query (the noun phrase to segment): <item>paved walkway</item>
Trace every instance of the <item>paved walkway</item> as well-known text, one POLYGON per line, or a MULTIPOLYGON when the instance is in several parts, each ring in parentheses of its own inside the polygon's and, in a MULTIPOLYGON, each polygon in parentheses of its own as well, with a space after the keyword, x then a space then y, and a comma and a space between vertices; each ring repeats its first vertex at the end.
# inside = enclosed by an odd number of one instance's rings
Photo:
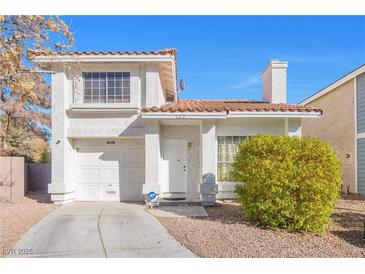
POLYGON ((167 232, 157 219, 146 211, 142 205, 126 203, 108 202, 75 202, 58 208, 31 228, 20 240, 15 247, 16 251, 23 249, 31 249, 32 255, 22 255, 22 257, 158 257, 162 258, 171 257, 196 257, 171 236, 167 232))
POLYGON ((193 205, 179 205, 175 206, 162 206, 150 209, 147 209, 147 211, 156 217, 161 218, 161 217, 168 218, 174 218, 195 217, 208 217, 208 215, 206 211, 203 206, 193 205))

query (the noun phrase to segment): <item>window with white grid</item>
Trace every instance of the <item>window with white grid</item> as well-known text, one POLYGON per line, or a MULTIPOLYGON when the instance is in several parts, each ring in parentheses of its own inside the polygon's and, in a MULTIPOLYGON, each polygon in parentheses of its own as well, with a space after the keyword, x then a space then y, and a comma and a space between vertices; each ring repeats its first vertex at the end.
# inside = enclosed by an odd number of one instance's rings
POLYGON ((130 72, 89 72, 87 73, 83 73, 84 85, 84 103, 130 103, 130 72))
POLYGON ((218 181, 224 182, 222 181, 230 182, 234 181, 231 174, 232 168, 232 164, 234 163, 235 157, 238 151, 238 145, 244 141, 248 136, 218 136, 218 150, 217 173, 217 177, 218 181))

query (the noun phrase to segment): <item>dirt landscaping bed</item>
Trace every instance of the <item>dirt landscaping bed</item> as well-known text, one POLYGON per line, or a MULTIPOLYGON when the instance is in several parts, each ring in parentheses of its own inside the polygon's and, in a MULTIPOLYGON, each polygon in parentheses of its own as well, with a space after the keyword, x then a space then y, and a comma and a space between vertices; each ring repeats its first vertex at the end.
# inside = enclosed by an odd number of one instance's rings
POLYGON ((41 193, 28 193, 21 202, 14 203, 0 202, 0 257, 4 257, 7 256, 7 251, 14 246, 14 245, 30 227, 52 211, 58 207, 58 206, 51 203, 49 198, 49 194, 41 193))
POLYGON ((310 233, 292 233, 278 229, 264 229, 256 227, 243 220, 241 210, 238 204, 232 203, 220 203, 215 207, 207 208, 209 217, 201 218, 159 218, 160 221, 175 238, 199 257, 314 257, 365 257, 365 240, 363 236, 363 227, 365 219, 365 200, 354 196, 350 196, 338 202, 332 218, 333 222, 329 227, 328 233, 321 235, 310 233))

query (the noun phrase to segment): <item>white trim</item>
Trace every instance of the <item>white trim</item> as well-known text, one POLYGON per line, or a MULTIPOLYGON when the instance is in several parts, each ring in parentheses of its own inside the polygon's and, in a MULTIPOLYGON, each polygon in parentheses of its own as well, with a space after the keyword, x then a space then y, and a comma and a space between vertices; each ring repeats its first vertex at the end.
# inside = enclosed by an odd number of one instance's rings
POLYGON ((288 136, 289 134, 289 123, 288 118, 284 118, 284 135, 288 136))
MULTIPOLYGON (((88 140, 94 140, 92 139, 99 140, 104 140, 109 139, 113 140, 130 139, 143 139, 146 137, 142 136, 133 136, 135 135, 127 136, 117 136, 113 135, 107 136, 92 136, 92 137, 89 135, 81 136, 83 135, 78 136, 74 136, 68 135, 66 137, 73 140, 77 139, 88 140)), ((84 145, 79 146, 75 148, 82 148, 84 145)), ((86 145, 84 146, 88 146, 90 145, 86 145)))
POLYGON ((179 113, 173 112, 144 112, 146 113, 142 113, 142 118, 147 119, 226 119, 226 112, 198 112, 200 113, 194 112, 177 112, 179 113))
POLYGON ((76 56, 70 55, 66 55, 62 56, 37 56, 30 59, 36 62, 48 62, 52 63, 77 62, 157 62, 174 61, 174 57, 172 55, 168 55, 164 56, 160 55, 156 56, 157 55, 94 55, 96 56, 88 55, 80 55, 76 56))
POLYGON ((217 129, 216 124, 215 127, 215 137, 214 141, 215 151, 215 156, 214 161, 215 159, 214 167, 215 183, 218 184, 218 153, 219 149, 218 148, 218 137, 216 129, 217 129))
MULTIPOLYGON (((172 65, 171 68, 173 75, 173 80, 174 90, 173 90, 175 97, 174 95, 175 99, 176 99, 178 91, 177 82, 176 66, 176 60, 175 60, 171 62, 172 65)), ((173 58, 175 59, 175 57, 173 58)))
POLYGON ((299 105, 305 105, 315 100, 331 91, 336 88, 349 81, 353 78, 365 72, 365 65, 363 65, 358 68, 331 84, 314 94, 308 98, 300 102, 299 105))
POLYGON ((233 195, 234 197, 234 192, 235 186, 240 182, 226 181, 217 181, 218 187, 218 193, 223 194, 225 192, 231 192, 233 195))
POLYGON ((264 74, 264 73, 267 69, 271 67, 272 68, 287 68, 288 66, 288 62, 286 61, 274 60, 270 60, 267 64, 265 68, 262 72, 261 75, 264 74))
POLYGON ((355 180, 355 184, 354 189, 355 189, 355 193, 358 193, 358 176, 357 171, 358 166, 357 151, 357 77, 355 77, 354 80, 354 129, 355 133, 354 136, 355 136, 354 145, 355 149, 354 150, 354 155, 355 163, 354 161, 355 177, 354 175, 355 180))
POLYGON ((109 112, 128 113, 136 113, 136 115, 139 111, 139 107, 130 107, 125 105, 127 104, 109 103, 99 103, 95 104, 91 103, 92 104, 88 104, 84 103, 86 104, 70 104, 70 110, 73 112, 83 112, 81 113, 88 112, 100 112, 98 113, 104 112, 111 113, 109 112))
POLYGON ((365 132, 361 132, 363 133, 359 133, 356 135, 356 139, 360 139, 365 138, 365 132))
POLYGON ((254 112, 252 111, 230 111, 227 116, 227 118, 231 118, 252 117, 272 117, 283 118, 287 117, 294 118, 320 118, 321 114, 320 112, 281 112, 261 111, 254 112))

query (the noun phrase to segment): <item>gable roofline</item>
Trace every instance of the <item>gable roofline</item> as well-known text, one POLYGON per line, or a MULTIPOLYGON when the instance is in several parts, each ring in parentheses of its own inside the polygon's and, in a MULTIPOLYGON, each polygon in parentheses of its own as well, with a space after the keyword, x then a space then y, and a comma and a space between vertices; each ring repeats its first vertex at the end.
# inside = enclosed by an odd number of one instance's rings
POLYGON ((167 48, 165 49, 149 51, 67 51, 61 52, 50 51, 28 50, 27 54, 29 59, 34 59, 41 58, 50 59, 66 57, 71 58, 75 58, 97 56, 101 57, 102 56, 106 57, 115 56, 150 56, 148 57, 157 56, 172 56, 176 57, 177 51, 175 48, 167 48))
POLYGON ((27 57, 33 61, 39 63, 49 64, 52 63, 63 63, 94 62, 169 62, 171 65, 171 72, 173 76, 172 79, 173 90, 171 91, 176 98, 178 90, 177 84, 178 80, 177 51, 177 48, 164 48, 166 49, 147 51, 69 51, 59 52, 51 51, 27 50, 27 57))
POLYGON ((305 105, 321 97, 330 92, 336 88, 351 80, 359 75, 363 73, 365 73, 365 64, 362 64, 362 65, 356 68, 325 87, 320 90, 309 97, 305 99, 298 103, 300 105, 305 105))

